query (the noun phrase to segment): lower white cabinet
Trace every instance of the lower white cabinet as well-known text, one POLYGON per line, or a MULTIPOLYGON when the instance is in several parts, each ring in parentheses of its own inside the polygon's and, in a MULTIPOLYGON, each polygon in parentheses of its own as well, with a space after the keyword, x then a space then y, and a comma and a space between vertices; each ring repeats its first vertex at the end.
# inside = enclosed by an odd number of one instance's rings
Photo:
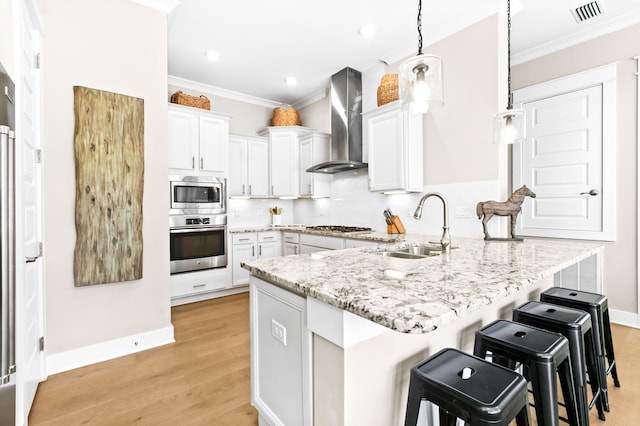
POLYGON ((295 255, 300 254, 299 238, 300 234, 297 233, 283 232, 282 237, 282 245, 283 255, 287 256, 288 255, 295 255))
POLYGON ((345 248, 345 241, 343 238, 331 237, 307 234, 300 234, 300 253, 310 253, 328 250, 337 250, 345 248))
POLYGON ((260 424, 277 425, 298 425, 303 426, 312 424, 312 336, 307 327, 306 298, 275 286, 255 277, 251 277, 250 293, 251 327, 251 388, 252 405, 258 410, 260 417, 260 424))
POLYGON ((262 258, 269 258, 283 255, 282 254, 280 231, 265 231, 267 232, 249 233, 238 233, 232 235, 232 285, 235 286, 247 285, 249 282, 250 272, 241 267, 241 262, 245 262, 262 258))

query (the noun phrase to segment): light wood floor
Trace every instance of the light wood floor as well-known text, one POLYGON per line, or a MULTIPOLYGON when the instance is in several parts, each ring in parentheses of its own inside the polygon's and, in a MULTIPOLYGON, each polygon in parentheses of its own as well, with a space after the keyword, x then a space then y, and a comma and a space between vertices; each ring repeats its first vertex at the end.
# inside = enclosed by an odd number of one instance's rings
MULTIPOLYGON (((211 425, 232 426, 257 425, 257 413, 250 403, 249 338, 249 320, 248 293, 172 308, 172 314, 176 343, 109 361, 51 376, 46 382, 41 383, 29 417, 29 425, 211 425)), ((609 379, 611 409, 605 422, 599 421, 594 407, 591 411, 591 426, 628 426, 640 424, 640 416, 635 410, 640 402, 640 330, 613 325, 614 342, 621 388, 615 388, 609 379)))

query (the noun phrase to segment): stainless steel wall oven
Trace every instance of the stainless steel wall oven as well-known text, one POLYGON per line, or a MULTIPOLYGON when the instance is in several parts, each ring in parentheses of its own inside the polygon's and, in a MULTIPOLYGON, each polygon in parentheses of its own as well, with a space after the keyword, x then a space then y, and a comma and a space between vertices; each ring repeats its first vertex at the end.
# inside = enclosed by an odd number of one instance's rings
POLYGON ((208 215, 195 214, 191 215, 170 215, 170 273, 174 274, 223 267, 227 267, 226 234, 226 227, 227 219, 226 214, 208 215))

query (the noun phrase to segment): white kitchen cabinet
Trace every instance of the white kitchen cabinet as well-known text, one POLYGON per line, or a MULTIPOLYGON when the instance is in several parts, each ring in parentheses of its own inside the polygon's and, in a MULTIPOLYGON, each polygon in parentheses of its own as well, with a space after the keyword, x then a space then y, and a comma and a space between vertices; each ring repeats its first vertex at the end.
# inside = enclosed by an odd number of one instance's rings
POLYGON ((300 137, 300 197, 325 198, 330 196, 330 192, 331 176, 323 173, 313 173, 305 171, 310 167, 330 160, 330 135, 325 133, 314 132, 300 137))
POLYGON ((300 138, 309 133, 311 129, 299 126, 272 126, 259 133, 261 135, 267 135, 269 139, 269 160, 270 190, 269 192, 271 197, 298 197, 300 190, 299 184, 300 176, 300 162, 299 158, 300 138))
POLYGON ((306 298, 284 290, 255 277, 251 277, 250 296, 251 334, 251 389, 252 403, 260 414, 260 424, 279 425, 298 425, 303 426, 312 424, 312 336, 307 326, 306 298))
POLYGON ((212 174, 225 177, 227 171, 229 134, 228 127, 230 115, 195 109, 170 103, 168 120, 169 124, 169 144, 170 148, 169 169, 177 174, 212 174))
POLYGON ((274 257, 281 256, 282 254, 280 231, 265 231, 267 232, 239 233, 232 234, 232 286, 238 286, 245 285, 249 283, 250 272, 240 266, 241 262, 274 257))
POLYGON ((282 255, 281 236, 281 231, 269 231, 267 232, 262 232, 258 233, 258 258, 263 259, 281 256, 282 255))
POLYGON ((364 139, 368 145, 368 168, 369 190, 384 192, 388 191, 423 192, 423 120, 422 115, 414 115, 400 108, 399 100, 363 114, 363 129, 364 139))
POLYGON ((238 135, 231 135, 229 139, 229 162, 234 166, 229 168, 228 181, 228 192, 230 196, 236 196, 265 198, 269 196, 269 140, 264 137, 257 137, 238 135))
POLYGON ((300 252, 302 254, 328 250, 337 250, 345 248, 345 240, 341 238, 324 236, 307 234, 300 234, 300 252))
POLYGON ((288 255, 296 255, 300 253, 299 238, 300 234, 296 233, 284 232, 282 234, 282 239, 283 255, 287 256, 288 255))

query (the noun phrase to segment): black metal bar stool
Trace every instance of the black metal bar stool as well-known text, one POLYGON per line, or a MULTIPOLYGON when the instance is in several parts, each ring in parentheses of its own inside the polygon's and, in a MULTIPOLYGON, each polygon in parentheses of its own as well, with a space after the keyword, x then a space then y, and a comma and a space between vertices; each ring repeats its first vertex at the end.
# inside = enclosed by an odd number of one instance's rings
POLYGON ((602 400, 605 411, 609 411, 608 397, 606 376, 611 373, 615 387, 620 387, 615 360, 608 308, 608 297, 595 293, 556 287, 553 287, 541 293, 540 301, 569 307, 587 312, 591 315, 592 325, 594 332, 594 338, 598 352, 598 361, 602 375, 600 378, 600 384, 603 395, 602 400), (608 362, 608 367, 606 366, 605 357, 608 362))
POLYGON ((510 366, 521 362, 525 378, 532 383, 537 423, 540 426, 557 426, 559 422, 556 371, 559 376, 569 423, 577 426, 579 422, 572 379, 572 373, 569 355, 569 347, 567 339, 559 334, 526 325, 504 320, 497 320, 476 332, 474 350, 474 355, 484 358, 489 352, 503 363, 506 358, 510 366))
POLYGON ((572 368, 574 386, 581 425, 585 426, 589 424, 589 410, 595 402, 599 418, 605 420, 600 386, 598 380, 601 374, 598 370, 596 351, 590 315, 584 311, 557 305, 542 302, 530 301, 513 310, 513 321, 526 324, 561 334, 568 339, 572 368), (591 385, 593 397, 589 403, 586 374, 587 370, 591 379, 591 385))
POLYGON ((455 426, 457 417, 464 420, 466 425, 476 426, 493 425, 508 425, 515 418, 518 426, 529 426, 528 411, 527 382, 520 374, 455 349, 445 349, 435 354, 426 361, 411 370, 410 383, 405 422, 405 426, 414 426, 417 422, 421 399, 426 399, 439 407, 440 425, 455 426))

